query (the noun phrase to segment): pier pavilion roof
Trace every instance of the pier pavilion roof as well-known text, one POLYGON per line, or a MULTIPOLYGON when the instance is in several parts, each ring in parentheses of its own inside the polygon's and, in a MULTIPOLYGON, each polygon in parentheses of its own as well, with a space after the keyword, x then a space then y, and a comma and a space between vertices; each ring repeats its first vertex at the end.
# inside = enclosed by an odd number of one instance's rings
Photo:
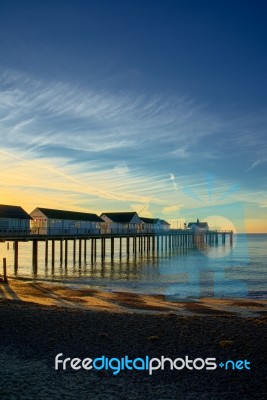
POLYGON ((142 221, 143 222, 147 224, 156 224, 160 221, 159 218, 154 218, 140 217, 140 218, 142 221))
POLYGON ((26 213, 26 212, 23 208, 19 206, 7 205, 0 205, 0 218, 5 218, 24 219, 28 219, 28 220, 32 219, 30 215, 26 213))
POLYGON ((55 209, 43 208, 38 208, 40 207, 36 208, 43 213, 47 218, 65 220, 85 221, 98 222, 103 222, 103 221, 100 217, 95 214, 91 213, 78 212, 72 211, 59 210, 55 209))
POLYGON ((198 222, 192 222, 188 223, 188 227, 189 229, 192 228, 204 229, 208 229, 208 223, 206 222, 202 222, 196 221, 198 222))
POLYGON ((166 221, 161 219, 162 220, 160 220, 163 225, 170 225, 170 223, 166 221))
POLYGON ((111 221, 118 223, 131 223, 131 222, 135 216, 139 219, 140 219, 137 214, 136 212, 106 212, 108 213, 103 213, 102 212, 101 217, 104 216, 108 217, 111 221))

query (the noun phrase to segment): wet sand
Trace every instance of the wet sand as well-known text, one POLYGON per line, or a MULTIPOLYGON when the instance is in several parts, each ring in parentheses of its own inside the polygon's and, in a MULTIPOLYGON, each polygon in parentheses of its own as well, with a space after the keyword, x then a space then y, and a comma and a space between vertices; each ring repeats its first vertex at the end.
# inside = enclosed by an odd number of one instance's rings
POLYGON ((266 375, 265 361, 266 325, 266 302, 259 300, 225 300, 203 299, 198 302, 169 302, 161 296, 148 296, 117 292, 107 292, 95 289, 75 289, 58 284, 51 285, 44 282, 33 282, 10 280, 8 285, 0 283, 0 361, 1 365, 0 384, 0 398, 5 400, 14 399, 128 399, 237 399, 265 399, 264 379, 266 375), (183 358, 187 355, 193 359, 199 357, 214 357, 219 361, 246 359, 251 362, 251 370, 229 371, 219 368, 213 371, 170 370, 156 371, 150 377, 147 371, 123 371, 115 377, 111 371, 54 371, 54 358, 59 353, 63 353, 65 357, 95 358, 104 355, 108 357, 121 357, 127 355, 132 358, 149 356, 158 357, 183 358))

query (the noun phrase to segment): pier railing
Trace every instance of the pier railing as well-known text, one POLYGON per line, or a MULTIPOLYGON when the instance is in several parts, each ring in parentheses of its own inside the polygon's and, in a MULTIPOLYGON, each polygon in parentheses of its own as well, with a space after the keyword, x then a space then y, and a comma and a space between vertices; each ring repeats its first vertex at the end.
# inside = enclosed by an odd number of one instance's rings
POLYGON ((154 236, 161 235, 195 235, 224 234, 233 234, 233 232, 229 230, 202 230, 180 229, 161 230, 155 229, 140 230, 136 228, 129 228, 131 229, 123 228, 118 230, 104 231, 100 228, 91 229, 71 228, 67 229, 51 228, 37 228, 29 230, 14 230, 10 229, 0 230, 0 240, 4 241, 10 239, 31 239, 41 237, 53 238, 58 237, 58 238, 77 237, 110 237, 150 235, 154 236))

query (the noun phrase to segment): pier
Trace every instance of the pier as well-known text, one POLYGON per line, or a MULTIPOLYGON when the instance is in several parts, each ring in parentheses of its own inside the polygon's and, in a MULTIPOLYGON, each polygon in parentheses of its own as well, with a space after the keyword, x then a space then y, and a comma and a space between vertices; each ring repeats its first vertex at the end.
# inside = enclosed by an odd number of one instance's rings
POLYGON ((55 246, 59 244, 60 263, 67 265, 69 254, 68 250, 70 241, 72 241, 73 247, 72 258, 75 263, 77 256, 79 265, 85 260, 89 259, 93 262, 99 253, 102 260, 109 256, 112 261, 117 247, 120 260, 123 255, 123 248, 125 253, 124 257, 128 259, 132 256, 151 254, 155 255, 161 252, 166 252, 181 248, 196 248, 203 249, 209 246, 214 246, 225 245, 227 240, 232 247, 233 243, 233 231, 213 231, 171 230, 165 232, 139 233, 127 232, 118 234, 94 233, 86 233, 77 231, 77 234, 55 231, 45 235, 41 233, 20 231, 1 233, 0 242, 11 242, 13 243, 14 257, 14 271, 17 272, 19 265, 19 242, 32 242, 32 268, 37 271, 39 254, 38 249, 39 242, 45 242, 45 265, 49 262, 48 258, 49 250, 50 249, 51 264, 53 268, 55 264, 55 246), (107 247, 110 249, 107 254, 107 247), (106 245, 109 241, 109 246, 106 245))

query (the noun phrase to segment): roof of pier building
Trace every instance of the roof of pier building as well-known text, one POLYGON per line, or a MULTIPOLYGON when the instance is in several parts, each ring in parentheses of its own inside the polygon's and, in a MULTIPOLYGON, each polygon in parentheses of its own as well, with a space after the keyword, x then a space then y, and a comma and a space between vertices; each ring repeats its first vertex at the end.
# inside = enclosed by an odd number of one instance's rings
POLYGON ((154 218, 140 217, 142 221, 143 222, 147 224, 151 224, 156 225, 158 223, 162 224, 163 225, 170 225, 169 223, 164 220, 158 218, 154 218))
POLYGON ((22 219, 26 219, 31 220, 32 218, 23 208, 19 206, 7 205, 0 205, 0 218, 7 218, 22 219))
POLYGON ((112 222, 121 223, 140 223, 142 222, 140 218, 136 212, 108 212, 106 213, 102 213, 100 217, 105 216, 111 220, 112 222), (133 221, 134 217, 135 218, 137 222, 133 221))
POLYGON ((37 210, 41 211, 46 217, 51 219, 68 220, 82 221, 99 222, 104 222, 100 217, 95 214, 91 213, 78 212, 72 211, 61 210, 53 209, 38 207, 30 214, 32 214, 37 210))
POLYGON ((208 223, 206 222, 199 222, 199 220, 196 221, 198 222, 192 222, 188 223, 188 228, 191 229, 189 228, 195 229, 193 228, 202 229, 208 229, 208 223))

